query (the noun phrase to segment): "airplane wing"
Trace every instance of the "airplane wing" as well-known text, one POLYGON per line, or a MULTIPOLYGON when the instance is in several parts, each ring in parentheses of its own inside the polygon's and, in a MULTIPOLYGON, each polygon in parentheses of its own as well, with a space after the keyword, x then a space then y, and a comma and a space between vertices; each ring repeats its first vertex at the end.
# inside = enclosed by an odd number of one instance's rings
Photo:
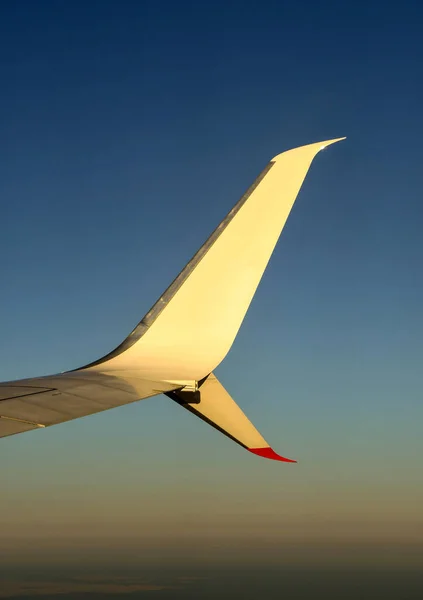
POLYGON ((45 377, 0 383, 0 437, 42 428, 164 393, 199 417, 259 456, 292 462, 275 454, 212 373, 228 353, 238 331, 312 161, 320 150, 345 137, 292 149, 273 158, 247 191, 132 332, 117 348, 102 358, 79 369, 45 377))

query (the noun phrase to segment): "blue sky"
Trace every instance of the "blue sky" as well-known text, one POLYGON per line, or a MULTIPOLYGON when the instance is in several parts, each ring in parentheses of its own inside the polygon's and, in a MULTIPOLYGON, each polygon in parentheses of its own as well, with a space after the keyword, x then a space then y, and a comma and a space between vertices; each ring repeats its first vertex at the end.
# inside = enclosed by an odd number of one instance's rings
POLYGON ((24 525, 29 537, 59 536, 64 547, 74 534, 132 537, 135 530, 155 541, 191 534, 207 540, 222 526, 226 536, 267 539, 269 532, 279 531, 281 545, 287 538, 286 527, 297 524, 290 538, 401 540, 415 539, 423 521, 421 364, 423 356, 422 209, 422 115, 423 95, 421 25, 423 10, 417 2, 176 3, 23 1, 0 6, 0 199, 1 213, 0 380, 47 374, 78 367, 110 351, 128 334, 254 179, 272 156, 297 145, 347 135, 347 140, 320 154, 313 164, 235 344, 217 375, 275 449, 300 461, 296 467, 255 459, 163 397, 41 431, 3 440, 0 461, 7 478, 3 526, 13 540, 24 525))

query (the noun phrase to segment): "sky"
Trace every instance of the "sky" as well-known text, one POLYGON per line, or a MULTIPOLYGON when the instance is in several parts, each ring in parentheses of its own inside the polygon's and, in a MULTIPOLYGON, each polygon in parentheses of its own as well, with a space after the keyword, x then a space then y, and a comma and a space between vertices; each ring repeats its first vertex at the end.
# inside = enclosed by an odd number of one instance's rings
MULTIPOLYGON (((54 373, 81 366, 107 353, 124 339, 274 155, 295 146, 343 136, 348 139, 320 153, 314 161, 231 352, 215 373, 275 450, 300 462, 294 465, 259 460, 162 396, 54 427, 1 440, 0 557, 9 587, 4 598, 21 594, 19 575, 9 582, 13 569, 90 568, 115 570, 122 565, 165 569, 182 566, 175 578, 195 577, 189 569, 228 565, 247 575, 255 568, 331 568, 418 569, 423 565, 422 390, 423 326, 422 231, 423 46, 421 42, 422 6, 417 2, 252 2, 48 1, 4 1, 0 7, 0 275, 0 377, 2 381, 54 373)), ((113 586, 100 581, 101 593, 144 592, 127 587, 116 570, 113 586)), ((50 575, 34 593, 58 594, 50 575)))

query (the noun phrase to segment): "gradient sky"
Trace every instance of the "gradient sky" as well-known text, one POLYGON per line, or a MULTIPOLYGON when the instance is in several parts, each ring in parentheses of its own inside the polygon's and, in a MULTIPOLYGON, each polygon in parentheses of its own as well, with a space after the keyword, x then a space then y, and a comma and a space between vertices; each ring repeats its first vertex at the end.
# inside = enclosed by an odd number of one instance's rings
POLYGON ((162 396, 48 429, 1 440, 1 447, 0 546, 1 563, 100 559, 107 547, 112 562, 128 556, 153 561, 189 557, 207 561, 212 556, 240 562, 307 560, 370 561, 379 564, 423 564, 422 391, 423 325, 423 168, 422 4, 415 2, 109 2, 19 1, 0 4, 0 275, 0 381, 42 375, 78 367, 110 351, 128 334, 274 154, 299 145, 346 135, 348 139, 320 154, 314 162, 232 350, 216 373, 274 449, 299 461, 295 466, 257 459, 162 396))

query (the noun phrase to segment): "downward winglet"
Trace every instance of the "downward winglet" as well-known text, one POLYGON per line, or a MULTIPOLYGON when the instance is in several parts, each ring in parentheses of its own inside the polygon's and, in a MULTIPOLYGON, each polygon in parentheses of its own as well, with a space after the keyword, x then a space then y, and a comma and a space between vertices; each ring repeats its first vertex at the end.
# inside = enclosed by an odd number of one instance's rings
POLYGON ((252 453, 264 458, 285 462, 295 463, 297 461, 280 456, 273 450, 219 381, 213 373, 212 373, 202 381, 199 390, 199 396, 191 403, 187 400, 187 396, 179 391, 169 391, 166 395, 210 425, 252 453))

